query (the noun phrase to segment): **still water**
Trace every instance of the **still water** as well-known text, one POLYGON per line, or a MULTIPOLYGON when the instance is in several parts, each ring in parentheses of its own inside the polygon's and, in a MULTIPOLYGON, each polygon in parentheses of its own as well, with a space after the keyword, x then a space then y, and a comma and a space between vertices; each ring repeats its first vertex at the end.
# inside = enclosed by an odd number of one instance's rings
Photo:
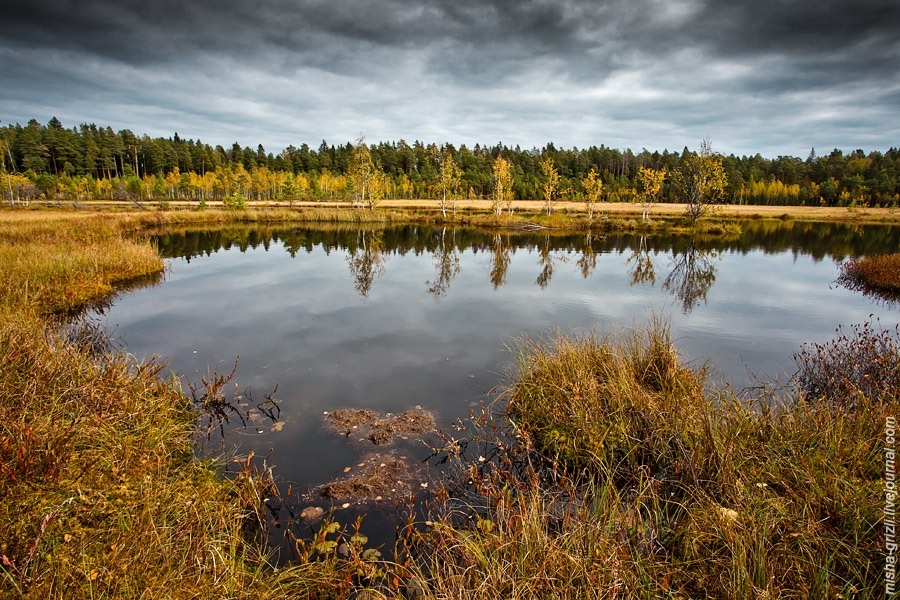
MULTIPOLYGON (((836 327, 879 318, 883 327, 895 325, 900 311, 834 284, 840 260, 849 256, 900 251, 900 228, 847 226, 800 223, 749 222, 741 235, 718 241, 673 237, 504 232, 500 233, 407 226, 384 229, 327 228, 282 230, 232 229, 163 233, 156 240, 169 265, 162 284, 121 294, 100 318, 129 353, 139 358, 161 355, 184 382, 197 384, 211 367, 227 373, 240 356, 235 380, 258 401, 276 386, 281 409, 278 428, 262 422, 234 434, 240 453, 271 454, 280 478, 302 491, 342 476, 366 451, 360 444, 326 430, 322 413, 356 406, 396 414, 417 405, 433 412, 441 429, 490 397, 491 389, 504 382, 513 357, 507 348, 517 337, 586 332, 615 333, 662 315, 668 322, 683 358, 697 365, 707 362, 716 380, 730 383, 737 391, 761 381, 786 381, 794 369, 792 356, 804 343, 831 340, 836 327)), ((429 455, 424 444, 411 444, 401 451, 414 463, 429 455)))

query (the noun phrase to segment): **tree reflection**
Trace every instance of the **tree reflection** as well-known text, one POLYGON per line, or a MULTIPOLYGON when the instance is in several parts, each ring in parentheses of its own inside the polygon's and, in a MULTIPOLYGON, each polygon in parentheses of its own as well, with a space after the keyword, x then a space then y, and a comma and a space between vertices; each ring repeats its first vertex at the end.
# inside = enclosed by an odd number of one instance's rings
POLYGON ((539 248, 539 258, 538 263, 542 269, 534 283, 543 289, 547 287, 554 274, 557 261, 564 262, 569 261, 566 256, 558 254, 555 255, 551 253, 551 236, 546 233, 543 244, 539 248))
POLYGON ((586 235, 582 246, 581 255, 576 263, 583 278, 587 279, 596 268, 597 262, 597 254, 593 247, 593 234, 589 232, 586 235))
POLYGON ((663 288, 674 295, 682 304, 682 308, 685 313, 689 312, 698 305, 700 301, 706 302, 706 295, 715 281, 717 268, 713 262, 713 258, 718 258, 719 252, 712 250, 705 250, 698 248, 692 239, 685 248, 680 251, 673 250, 673 258, 672 267, 663 283, 663 288))
POLYGON ((504 242, 503 237, 499 234, 495 234, 493 238, 491 263, 490 280, 495 290, 506 283, 506 277, 508 268, 511 262, 511 255, 510 246, 508 240, 504 242))
POLYGON ((438 298, 446 295, 451 281, 460 271, 460 263, 459 252, 456 245, 456 230, 451 231, 451 240, 446 239, 447 230, 443 227, 440 237, 440 245, 434 254, 434 262, 436 270, 436 280, 426 282, 428 293, 438 298))
POLYGON ((544 242, 539 251, 539 259, 538 263, 542 268, 535 282, 540 288, 545 289, 553 275, 554 269, 554 258, 550 252, 550 236, 546 234, 544 242))
POLYGON ((382 232, 360 230, 357 235, 357 244, 348 257, 348 265, 354 280, 354 287, 361 296, 368 297, 375 278, 383 273, 386 260, 383 253, 384 245, 382 232))
POLYGON ((645 237, 641 235, 638 247, 633 250, 633 254, 627 259, 626 264, 628 268, 629 280, 629 285, 634 285, 648 283, 651 285, 655 284, 656 279, 655 266, 648 250, 645 237))

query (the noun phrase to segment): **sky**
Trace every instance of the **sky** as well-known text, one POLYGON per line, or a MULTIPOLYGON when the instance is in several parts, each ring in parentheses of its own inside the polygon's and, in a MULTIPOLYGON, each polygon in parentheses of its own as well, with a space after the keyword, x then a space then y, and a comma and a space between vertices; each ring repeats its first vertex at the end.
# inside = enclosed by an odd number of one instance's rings
POLYGON ((58 118, 67 128, 86 122, 158 137, 178 136, 228 147, 235 142, 277 153, 289 145, 342 144, 364 136, 368 142, 405 141, 540 148, 549 142, 563 148, 600 146, 637 151, 696 149, 705 138, 721 153, 807 156, 813 146, 820 155, 834 149, 871 151, 900 146, 900 0, 415 0, 4 0, 0 5, 0 125, 58 118))

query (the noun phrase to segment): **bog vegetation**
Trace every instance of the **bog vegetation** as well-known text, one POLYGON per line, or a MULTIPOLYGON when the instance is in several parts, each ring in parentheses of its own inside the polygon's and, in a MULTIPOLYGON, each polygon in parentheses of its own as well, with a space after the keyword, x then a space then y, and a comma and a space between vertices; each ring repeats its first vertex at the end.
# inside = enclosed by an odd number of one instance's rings
POLYGON ((89 199, 227 201, 238 204, 246 200, 348 200, 367 205, 384 198, 440 198, 445 203, 453 197, 494 199, 498 206, 516 199, 544 199, 549 213, 556 199, 596 202, 600 195, 607 201, 676 202, 706 187, 725 203, 824 206, 895 206, 900 198, 900 151, 893 147, 884 152, 856 150, 846 155, 837 149, 819 157, 813 149, 808 157, 716 156, 722 169, 698 188, 695 176, 703 150, 635 152, 599 146, 565 149, 552 145, 529 149, 502 145, 474 146, 398 141, 367 144, 363 138, 351 143, 290 146, 276 154, 236 143, 227 148, 180 137, 156 138, 88 123, 69 129, 54 117, 45 126, 32 119, 25 125, 8 125, 0 130, 0 196, 10 201, 28 201, 39 197, 49 201, 79 201, 89 199), (658 185, 642 169, 664 173, 658 185), (681 173, 690 173, 693 182, 678 178, 681 173))
POLYGON ((684 366, 663 322, 616 338, 581 337, 523 341, 514 348, 519 364, 506 389, 439 451, 451 466, 445 486, 433 493, 426 516, 410 507, 408 520, 399 528, 396 552, 368 547, 360 523, 341 523, 326 513, 309 539, 296 540, 298 563, 276 569, 261 539, 265 500, 278 497, 271 468, 250 458, 241 459, 234 477, 222 478, 219 462, 194 456, 196 405, 155 363, 139 364, 105 346, 95 332, 62 327, 53 316, 108 295, 115 286, 157 275, 163 266, 154 249, 135 235, 146 227, 183 219, 271 218, 263 213, 103 213, 0 212, 0 498, 0 596, 35 598, 152 597, 219 598, 586 598, 733 598, 882 597, 883 428, 887 415, 897 415, 898 334, 865 324, 827 344, 798 349, 798 391, 774 397, 737 398, 729 391, 709 388, 703 369, 684 366), (871 372, 857 366, 882 364, 875 389, 871 372))
POLYGON ((842 263, 838 282, 847 287, 879 298, 889 303, 895 303, 900 301, 900 254, 882 254, 850 259, 842 263))

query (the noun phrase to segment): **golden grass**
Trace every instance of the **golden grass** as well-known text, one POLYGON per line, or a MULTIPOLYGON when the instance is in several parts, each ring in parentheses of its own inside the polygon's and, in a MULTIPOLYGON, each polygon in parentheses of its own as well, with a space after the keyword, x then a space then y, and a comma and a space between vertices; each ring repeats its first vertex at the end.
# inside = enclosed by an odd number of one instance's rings
MULTIPOLYGON (((704 371, 687 369, 680 364, 666 327, 658 322, 621 339, 559 337, 549 342, 525 341, 519 348, 520 368, 507 392, 509 414, 520 442, 571 474, 586 473, 590 481, 580 506, 593 505, 594 517, 582 517, 606 525, 595 546, 607 548, 606 555, 621 557, 622 570, 599 583, 599 589, 618 589, 616 597, 804 598, 811 597, 880 597, 881 576, 880 530, 883 478, 880 434, 887 414, 896 414, 896 407, 852 393, 842 402, 812 404, 800 401, 741 402, 727 393, 705 389, 704 371), (640 581, 640 587, 615 588, 620 581, 640 581)), ((527 494, 511 501, 523 511, 534 503, 527 494)), ((506 519, 497 508, 490 515, 491 520, 506 519)), ((509 539, 524 539, 517 531, 509 539)), ((555 596, 554 588, 540 593, 555 596)))
POLYGON ((856 394, 852 402, 755 404, 707 389, 703 371, 683 367, 663 323, 618 339, 579 338, 520 343, 520 368, 507 390, 509 436, 499 443, 501 461, 473 461, 466 473, 478 491, 477 502, 448 501, 422 533, 408 532, 396 563, 375 563, 354 546, 347 561, 336 556, 339 533, 323 525, 297 565, 275 570, 253 533, 263 496, 273 492, 271 472, 246 465, 233 479, 221 478, 217 463, 193 457, 194 409, 175 381, 163 379, 158 363, 137 365, 121 355, 95 351, 93 344, 66 337, 49 316, 106 296, 117 284, 161 272, 162 264, 154 249, 133 235, 150 227, 247 221, 354 220, 360 212, 308 214, 276 210, 76 213, 0 210, 0 504, 0 596, 35 598, 279 598, 283 597, 562 598, 741 598, 882 597, 881 523, 883 459, 880 436, 886 415, 898 413, 894 403, 870 402, 856 394), (378 588, 359 597, 358 589, 378 588))
POLYGON ((247 527, 259 518, 261 496, 271 490, 271 475, 248 468, 232 479, 223 479, 216 464, 193 458, 194 409, 176 381, 163 379, 159 363, 135 364, 122 354, 97 353, 92 343, 71 340, 46 317, 106 296, 117 283, 161 271, 162 263, 152 246, 124 237, 123 233, 161 220, 151 215, 95 215, 4 212, 0 214, 0 268, 4 275, 0 295, 0 498, 0 596, 32 598, 248 598, 315 597, 333 581, 335 569, 327 560, 278 571, 269 565, 262 544, 247 538, 247 527))

